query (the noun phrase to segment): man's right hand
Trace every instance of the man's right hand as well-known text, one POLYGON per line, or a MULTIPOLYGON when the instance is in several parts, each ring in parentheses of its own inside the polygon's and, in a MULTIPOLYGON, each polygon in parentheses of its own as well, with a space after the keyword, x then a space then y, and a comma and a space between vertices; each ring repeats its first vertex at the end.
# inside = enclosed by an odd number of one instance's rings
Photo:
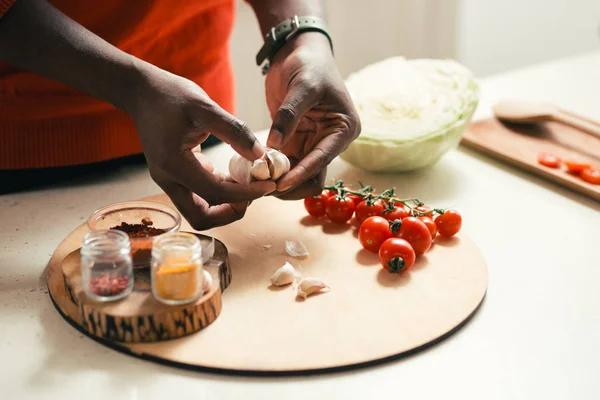
POLYGON ((151 68, 148 73, 142 72, 146 78, 131 107, 127 110, 135 121, 152 178, 166 193, 193 228, 199 230, 228 224, 241 218, 244 214, 249 202, 272 192, 277 188, 273 181, 258 181, 246 185, 225 181, 223 176, 213 173, 212 166, 203 160, 198 150, 199 146, 211 133, 232 146, 234 150, 247 159, 254 160, 263 155, 265 150, 245 124, 221 108, 195 83, 157 68, 151 68))

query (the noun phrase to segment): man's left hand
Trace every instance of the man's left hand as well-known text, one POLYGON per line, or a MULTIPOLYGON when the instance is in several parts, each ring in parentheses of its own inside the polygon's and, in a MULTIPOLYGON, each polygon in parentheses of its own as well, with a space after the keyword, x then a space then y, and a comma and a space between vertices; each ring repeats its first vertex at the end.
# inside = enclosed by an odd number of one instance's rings
POLYGON ((327 166, 337 156, 360 134, 360 121, 344 82, 337 68, 326 36, 317 32, 308 32, 299 35, 286 44, 275 56, 266 77, 266 92, 267 102, 273 121, 269 134, 267 145, 283 152, 290 158, 293 169, 278 181, 276 195, 282 199, 291 200, 301 199, 319 194, 325 182, 327 166))

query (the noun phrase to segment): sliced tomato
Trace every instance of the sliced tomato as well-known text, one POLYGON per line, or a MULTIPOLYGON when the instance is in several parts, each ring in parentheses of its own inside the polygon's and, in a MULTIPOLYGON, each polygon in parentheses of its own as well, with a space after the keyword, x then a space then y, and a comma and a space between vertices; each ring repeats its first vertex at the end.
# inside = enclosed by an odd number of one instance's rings
POLYGON ((573 174, 579 175, 582 171, 591 167, 589 163, 586 163, 578 161, 565 161, 565 164, 567 168, 568 172, 572 173, 573 174))
POLYGON ((562 162, 561 159, 557 156, 553 154, 543 152, 538 154, 538 158, 537 159, 539 164, 552 168, 559 168, 562 162))
POLYGON ((600 185, 600 170, 592 167, 593 168, 588 168, 583 170, 580 175, 581 178, 586 182, 596 185, 600 185))

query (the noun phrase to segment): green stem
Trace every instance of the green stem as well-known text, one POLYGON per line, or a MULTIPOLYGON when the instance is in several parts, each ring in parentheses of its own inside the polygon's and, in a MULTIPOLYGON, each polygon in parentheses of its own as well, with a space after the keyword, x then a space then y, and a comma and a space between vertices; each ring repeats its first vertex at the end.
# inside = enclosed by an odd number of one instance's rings
POLYGON ((379 199, 389 202, 400 203, 409 208, 412 214, 418 217, 423 216, 434 216, 434 214, 442 214, 446 211, 445 209, 437 208, 425 212, 414 209, 416 207, 424 205, 418 198, 412 198, 402 199, 395 197, 395 188, 387 189, 378 195, 374 193, 374 190, 371 185, 365 186, 360 182, 361 189, 358 191, 347 188, 344 188, 344 181, 334 181, 334 185, 325 185, 325 189, 337 192, 338 196, 342 197, 346 194, 351 194, 360 196, 370 202, 379 199))

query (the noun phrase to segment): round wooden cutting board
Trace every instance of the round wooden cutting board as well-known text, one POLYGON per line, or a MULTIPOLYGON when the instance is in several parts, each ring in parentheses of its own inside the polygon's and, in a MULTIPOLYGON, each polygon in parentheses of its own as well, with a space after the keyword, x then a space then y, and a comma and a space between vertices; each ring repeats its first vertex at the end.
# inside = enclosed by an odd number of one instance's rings
MULTIPOLYGON (((392 275, 380 268, 376 255, 361 249, 353 225, 342 226, 308 217, 301 202, 289 202, 267 197, 254 202, 242 221, 202 233, 223 241, 229 252, 232 278, 230 285, 222 294, 222 310, 218 319, 201 331, 181 338, 154 343, 122 343, 96 339, 118 350, 139 357, 166 364, 195 369, 257 375, 282 375, 334 371, 373 364, 411 353, 437 342, 458 329, 473 315, 484 298, 487 286, 487 270, 484 258, 473 242, 461 234, 446 240, 437 240, 429 252, 420 258, 411 270, 401 275, 392 275), (269 277, 288 260, 305 276, 321 279, 331 288, 328 292, 311 296, 305 300, 299 300, 293 287, 271 287, 269 277), (292 258, 285 251, 286 239, 301 239, 311 254, 303 259, 292 258)), ((50 293, 57 308, 66 319, 76 326, 81 323, 77 307, 65 292, 61 265, 64 258, 77 248, 78 239, 86 232, 83 226, 73 232, 58 247, 49 263, 48 280, 50 293)), ((168 197, 161 195, 146 200, 170 204, 168 197)), ((185 222, 181 230, 192 231, 185 222)))

